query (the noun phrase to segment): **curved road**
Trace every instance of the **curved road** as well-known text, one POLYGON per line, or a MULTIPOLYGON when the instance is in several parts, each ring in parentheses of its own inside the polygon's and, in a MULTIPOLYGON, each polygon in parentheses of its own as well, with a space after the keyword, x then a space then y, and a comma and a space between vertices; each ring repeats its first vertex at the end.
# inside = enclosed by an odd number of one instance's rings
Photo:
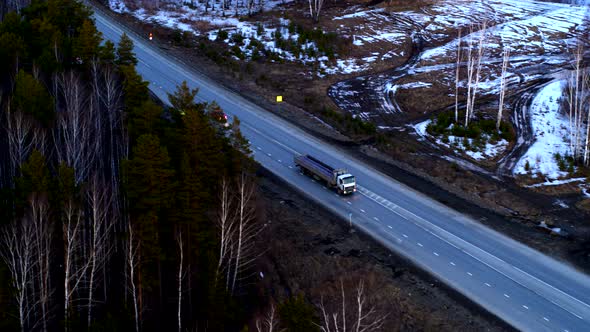
MULTIPOLYGON (((185 79, 191 87, 200 87, 198 98, 202 100, 216 100, 228 114, 240 116, 243 132, 250 141, 256 160, 302 192, 333 211, 348 222, 350 218, 355 225, 392 250, 408 258, 447 284, 518 329, 530 331, 590 331, 590 278, 561 263, 482 226, 468 217, 446 207, 373 169, 362 161, 350 157, 344 152, 308 134, 201 75, 182 64, 169 58, 155 46, 126 31, 132 37, 139 62, 138 71, 150 84, 150 88, 165 101, 167 92, 171 92, 185 79), (353 196, 341 197, 297 171, 292 158, 299 153, 310 153, 335 166, 348 168, 357 178, 360 190, 353 196)), ((106 38, 117 41, 125 29, 96 10, 95 17, 97 26, 106 38)))

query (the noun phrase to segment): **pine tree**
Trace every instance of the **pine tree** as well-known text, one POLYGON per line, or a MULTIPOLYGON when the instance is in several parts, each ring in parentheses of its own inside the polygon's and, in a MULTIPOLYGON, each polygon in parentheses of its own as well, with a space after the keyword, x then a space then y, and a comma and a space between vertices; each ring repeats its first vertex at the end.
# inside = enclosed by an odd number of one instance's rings
POLYGON ((181 86, 177 87, 176 91, 172 94, 168 94, 168 98, 173 107, 179 115, 184 115, 190 110, 196 110, 195 98, 198 93, 199 89, 190 89, 186 81, 183 81, 181 86))
POLYGON ((104 44, 104 45, 100 47, 99 52, 99 59, 100 57, 102 63, 105 64, 114 64, 116 59, 116 53, 115 46, 113 42, 109 40, 107 40, 104 44))
POLYGON ((126 109, 129 110, 140 107, 143 103, 147 99, 149 95, 148 86, 148 82, 143 80, 141 76, 137 73, 134 66, 128 65, 118 67, 123 77, 123 81, 124 101, 126 109))
POLYGON ((98 32, 93 22, 89 20, 85 20, 80 29, 78 37, 74 40, 74 49, 75 55, 81 59, 85 65, 89 65, 92 60, 98 56, 99 47, 102 40, 102 33, 98 32))
POLYGON ((160 121, 160 117, 162 113, 162 108, 150 100, 146 100, 138 107, 132 109, 129 118, 128 130, 131 141, 134 142, 140 135, 146 134, 157 135, 158 128, 160 121))
POLYGON ((43 125, 48 125, 54 117, 53 100, 42 83, 37 80, 31 75, 21 70, 20 70, 16 78, 13 101, 16 108, 23 112, 31 115, 43 125))
POLYGON ((26 45, 22 37, 11 32, 7 32, 0 35, 0 73, 13 73, 18 68, 22 58, 26 56, 26 45))
POLYGON ((161 253, 160 236, 160 222, 166 209, 170 207, 173 199, 174 187, 173 181, 174 171, 169 167, 170 160, 166 149, 160 146, 159 139, 153 135, 143 135, 138 138, 137 144, 133 151, 133 159, 124 162, 125 186, 131 214, 131 222, 138 231, 138 236, 142 243, 141 254, 141 272, 144 277, 144 286, 148 288, 159 284, 159 262, 161 253), (149 281, 155 282, 150 285, 149 281))
POLYGON ((124 32, 119 42, 116 53, 117 55, 117 64, 124 66, 133 66, 137 65, 138 61, 133 50, 134 47, 133 42, 124 32))

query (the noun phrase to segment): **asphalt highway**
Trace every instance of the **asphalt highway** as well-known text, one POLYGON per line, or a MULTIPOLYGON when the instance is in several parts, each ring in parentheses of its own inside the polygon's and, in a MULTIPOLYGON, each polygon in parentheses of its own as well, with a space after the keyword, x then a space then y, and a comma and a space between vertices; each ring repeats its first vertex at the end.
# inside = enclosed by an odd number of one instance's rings
POLYGON ((239 116, 242 132, 250 140, 255 159, 285 181, 338 215, 347 223, 352 222, 355 228, 363 230, 392 251, 408 258, 454 289, 518 329, 528 331, 590 331, 590 278, 570 267, 483 226, 476 221, 439 203, 379 172, 360 160, 351 157, 336 147, 314 137, 207 78, 177 60, 170 58, 154 44, 127 30, 96 9, 95 16, 97 26, 105 38, 118 42, 123 30, 133 39, 139 64, 137 70, 150 84, 150 89, 163 100, 167 100, 166 92, 173 92, 182 81, 200 89, 197 98, 202 101, 215 101, 231 116, 239 116), (312 179, 301 174, 294 166, 293 157, 298 154, 310 154, 335 167, 346 167, 357 179, 359 191, 355 195, 343 197, 312 179))

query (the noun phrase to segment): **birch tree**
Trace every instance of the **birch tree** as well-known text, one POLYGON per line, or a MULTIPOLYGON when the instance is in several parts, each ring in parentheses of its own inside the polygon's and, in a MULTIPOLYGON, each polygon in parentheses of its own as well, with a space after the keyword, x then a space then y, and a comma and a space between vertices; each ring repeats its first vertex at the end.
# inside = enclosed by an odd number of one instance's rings
POLYGON ((310 15, 312 19, 316 24, 317 22, 318 24, 320 15, 324 2, 324 0, 308 0, 309 6, 310 15))
POLYGON ((237 182, 235 233, 235 247, 233 267, 233 274, 231 277, 231 294, 235 292, 238 279, 238 276, 250 266, 256 257, 255 244, 255 240, 260 231, 259 226, 255 224, 254 189, 254 183, 248 177, 246 173, 242 172, 237 182))
POLYGON ((182 302, 183 282, 186 272, 184 266, 184 246, 182 236, 182 231, 179 231, 176 236, 176 240, 178 247, 178 254, 179 252, 178 261, 177 288, 178 299, 177 306, 177 312, 178 332, 182 332, 182 302))
POLYGON ((219 231, 219 253, 216 277, 216 283, 221 275, 225 274, 226 286, 226 290, 229 289, 229 274, 232 270, 231 265, 233 261, 231 255, 231 248, 235 231, 235 219, 233 215, 233 204, 230 185, 229 181, 225 178, 223 178, 220 185, 219 206, 217 220, 219 231))
POLYGON ((499 131, 502 117, 503 113, 504 100, 506 87, 506 74, 509 61, 510 53, 510 49, 506 47, 503 51, 503 56, 501 76, 500 85, 500 92, 499 105, 497 117, 496 130, 499 131))
POLYGON ((470 33, 469 43, 468 80, 468 94, 466 110, 465 127, 467 127, 472 117, 473 117, 475 101, 479 85, 481 74, 481 63, 484 53, 484 43, 486 35, 487 25, 487 21, 485 21, 479 26, 479 30, 476 55, 475 56, 471 50, 473 46, 472 38, 473 33, 470 33))
POLYGON ((92 309, 95 301, 94 292, 99 274, 103 270, 112 250, 112 244, 110 238, 113 224, 109 219, 109 212, 111 207, 112 197, 108 188, 103 181, 99 180, 98 176, 94 174, 89 183, 87 194, 89 209, 89 230, 90 232, 89 237, 90 241, 88 251, 88 258, 89 262, 88 273, 88 297, 87 304, 88 308, 87 315, 87 324, 90 328, 92 320, 92 309))
POLYGON ((278 330, 279 322, 274 304, 271 304, 270 310, 266 314, 262 320, 257 318, 256 322, 256 326, 257 332, 273 332, 278 330))
POLYGON ((11 177, 14 177, 18 168, 27 158, 31 151, 33 146, 33 142, 32 138, 33 132, 33 123, 30 118, 22 112, 17 110, 13 111, 9 100, 6 107, 6 117, 5 121, 8 140, 8 144, 10 160, 10 173, 11 177))
POLYGON ((469 111, 470 113, 470 105, 472 90, 472 85, 474 70, 474 59, 472 55, 473 51, 473 26, 470 26, 469 30, 470 32, 467 41, 467 65, 466 63, 467 69, 467 83, 466 81, 467 91, 466 105, 465 116, 465 127, 467 127, 469 122, 470 116, 469 111))
POLYGON ((10 280, 17 306, 21 332, 29 329, 29 316, 33 308, 30 299, 29 289, 33 281, 33 277, 36 261, 35 233, 32 221, 26 218, 18 222, 16 221, 4 226, 1 235, 2 245, 0 254, 10 272, 10 280))
POLYGON ((34 240, 36 256, 35 282, 37 290, 36 302, 40 308, 40 316, 39 320, 43 331, 48 331, 48 322, 50 318, 50 298, 53 292, 50 277, 50 272, 52 252, 52 228, 48 217, 49 211, 49 202, 46 193, 38 192, 34 192, 29 197, 30 220, 32 221, 34 232, 34 240))
POLYGON ((136 281, 139 277, 140 248, 139 238, 136 237, 135 232, 130 222, 128 225, 128 235, 125 247, 126 260, 127 272, 128 270, 127 280, 132 299, 134 318, 135 331, 140 332, 141 312, 141 283, 138 284, 136 281))
POLYGON ((573 53, 573 60, 572 69, 568 82, 569 123, 570 129, 570 149, 575 160, 579 160, 583 151, 585 156, 587 148, 582 146, 581 142, 583 133, 582 122, 585 105, 585 101, 587 74, 583 67, 583 45, 581 41, 578 41, 576 48, 573 53))
POLYGON ((67 332, 68 328, 70 314, 74 300, 74 296, 80 288, 84 276, 89 265, 88 261, 82 262, 80 258, 81 252, 81 221, 82 213, 70 197, 64 207, 64 211, 62 219, 63 224, 62 228, 64 244, 64 320, 67 332))
POLYGON ((460 28, 458 32, 457 45, 456 65, 455 92, 455 123, 459 124, 458 123, 459 119, 459 111, 458 113, 459 104, 458 100, 459 96, 459 81, 460 75, 461 53, 461 30, 460 28))
POLYGON ((88 98, 79 76, 73 72, 68 72, 57 75, 58 89, 63 101, 63 104, 57 113, 57 117, 55 141, 58 160, 65 163, 75 170, 76 185, 80 183, 87 178, 91 166, 94 161, 94 156, 89 152, 93 133, 89 124, 88 111, 88 98))
POLYGON ((350 305, 344 286, 342 279, 340 281, 340 308, 336 307, 335 310, 329 310, 325 304, 322 296, 319 306, 322 320, 320 328, 321 332, 366 332, 379 330, 383 325, 386 315, 380 314, 374 306, 369 306, 367 300, 364 288, 364 283, 361 279, 356 287, 356 291, 353 297, 354 303, 350 305))

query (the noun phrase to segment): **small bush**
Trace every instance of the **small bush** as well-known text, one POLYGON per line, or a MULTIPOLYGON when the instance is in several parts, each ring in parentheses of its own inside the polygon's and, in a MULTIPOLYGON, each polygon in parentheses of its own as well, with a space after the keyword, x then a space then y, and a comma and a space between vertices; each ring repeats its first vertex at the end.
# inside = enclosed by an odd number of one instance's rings
POLYGON ((567 171, 567 165, 565 160, 561 158, 557 161, 559 170, 564 172, 567 171))
POLYGON ((244 45, 244 40, 245 38, 241 33, 237 32, 233 34, 232 34, 231 38, 231 42, 235 43, 235 44, 240 46, 244 45))
POLYGON ((237 57, 241 60, 243 60, 245 57, 244 53, 243 53, 238 45, 235 45, 231 47, 231 53, 237 57))
POLYGON ((531 170, 531 167, 528 159, 527 159, 524 166, 525 171, 528 172, 531 170))
POLYGON ((258 23, 256 32, 258 36, 262 36, 263 35, 265 31, 264 26, 260 23, 258 23))
POLYGON ((219 28, 216 39, 218 41, 223 41, 227 39, 228 39, 229 33, 228 35, 228 31, 220 29, 219 28))

